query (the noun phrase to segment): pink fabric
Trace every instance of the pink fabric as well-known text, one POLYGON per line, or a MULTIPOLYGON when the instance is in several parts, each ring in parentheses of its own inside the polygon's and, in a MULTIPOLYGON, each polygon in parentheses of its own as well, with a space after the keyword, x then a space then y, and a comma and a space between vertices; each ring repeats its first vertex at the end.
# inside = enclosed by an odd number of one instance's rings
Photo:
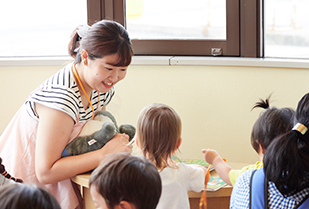
MULTIPOLYGON (((24 182, 37 184, 46 188, 53 194, 60 204, 63 209, 73 209, 79 206, 79 202, 81 199, 80 195, 75 194, 73 182, 69 179, 54 184, 42 185, 37 179, 35 171, 35 150, 38 120, 31 118, 27 112, 24 104, 18 111, 12 119, 9 124, 0 137, 0 155, 2 158, 7 171, 14 177, 21 178, 24 182)), ((74 126, 70 138, 70 142, 79 134, 82 128, 85 123, 77 123, 74 126)))

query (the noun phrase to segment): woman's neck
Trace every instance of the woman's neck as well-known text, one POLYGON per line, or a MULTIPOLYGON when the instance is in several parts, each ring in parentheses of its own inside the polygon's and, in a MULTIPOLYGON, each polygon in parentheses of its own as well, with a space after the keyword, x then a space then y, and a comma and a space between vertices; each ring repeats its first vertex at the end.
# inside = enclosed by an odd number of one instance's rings
MULTIPOLYGON (((79 77, 79 78, 81 82, 81 84, 78 83, 80 82, 76 82, 79 84, 78 86, 80 90, 80 92, 85 93, 82 90, 80 85, 82 85, 84 89, 88 96, 89 97, 91 96, 92 90, 86 82, 84 76, 84 66, 79 64, 75 64, 75 68, 79 77)), ((77 80, 76 77, 75 80, 77 80)))
POLYGON ((75 80, 79 89, 79 90, 81 97, 82 102, 84 109, 88 109, 89 105, 89 103, 87 97, 91 100, 92 93, 92 89, 89 87, 85 81, 83 71, 84 73, 84 68, 83 66, 79 64, 75 64, 75 67, 74 65, 77 74, 76 74, 73 72, 75 80))

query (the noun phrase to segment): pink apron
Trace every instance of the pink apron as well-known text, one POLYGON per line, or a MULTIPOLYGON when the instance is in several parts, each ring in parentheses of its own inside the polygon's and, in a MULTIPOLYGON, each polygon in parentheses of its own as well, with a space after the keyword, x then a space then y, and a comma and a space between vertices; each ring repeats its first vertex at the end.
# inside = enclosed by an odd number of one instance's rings
MULTIPOLYGON (((20 178, 26 183, 34 183, 44 187, 52 193, 58 201, 63 209, 73 209, 78 208, 81 204, 81 196, 76 184, 69 179, 57 183, 42 185, 37 179, 35 171, 35 150, 38 120, 31 118, 27 112, 25 104, 21 107, 12 119, 0 137, 0 155, 3 159, 3 163, 6 167, 6 169, 12 176, 20 178)), ((85 122, 81 123, 77 121, 70 136, 69 142, 76 138, 85 124, 85 122)))

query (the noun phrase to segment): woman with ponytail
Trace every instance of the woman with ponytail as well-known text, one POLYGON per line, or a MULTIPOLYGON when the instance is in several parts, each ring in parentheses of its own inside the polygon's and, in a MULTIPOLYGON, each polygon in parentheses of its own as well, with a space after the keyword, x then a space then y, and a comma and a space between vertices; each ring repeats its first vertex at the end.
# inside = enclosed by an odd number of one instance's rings
POLYGON ((71 182, 70 178, 76 175, 96 168, 105 154, 123 152, 131 153, 133 145, 127 146, 130 137, 124 134, 118 134, 101 149, 81 155, 71 156, 61 158, 62 152, 67 144, 77 137, 83 126, 86 122, 92 119, 98 110, 104 110, 115 94, 114 86, 126 76, 127 69, 130 64, 133 53, 131 41, 125 28, 115 21, 103 20, 89 26, 80 26, 72 33, 71 40, 68 47, 70 55, 74 58, 73 62, 68 64, 44 82, 32 92, 1 135, 0 140, 0 156, 12 176, 23 179, 24 183, 33 183, 46 188, 55 196, 63 209, 72 209, 81 207, 80 200, 80 192, 75 184, 71 182))
POLYGON ((294 127, 286 133, 277 137, 273 140, 265 151, 263 160, 264 168, 259 170, 254 170, 252 169, 245 172, 238 178, 232 192, 230 208, 235 208, 239 209, 244 208, 283 208, 287 209, 298 208, 309 208, 309 133, 308 129, 309 125, 309 94, 306 94, 299 102, 296 110, 294 127))

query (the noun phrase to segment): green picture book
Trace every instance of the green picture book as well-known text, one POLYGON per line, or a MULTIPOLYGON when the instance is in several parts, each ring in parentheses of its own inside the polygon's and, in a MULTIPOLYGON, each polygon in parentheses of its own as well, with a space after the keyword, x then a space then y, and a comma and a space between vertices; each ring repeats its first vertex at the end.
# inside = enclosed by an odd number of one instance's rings
MULTIPOLYGON (((176 161, 176 162, 188 164, 196 164, 201 165, 207 168, 208 168, 209 164, 204 160, 196 159, 179 159, 178 157, 174 156, 172 156, 172 159, 176 161)), ((211 172, 214 168, 212 164, 210 170, 211 172)))
POLYGON ((207 186, 206 190, 209 191, 216 191, 221 188, 225 186, 226 185, 228 185, 218 176, 214 176, 216 177, 211 176, 211 177, 208 183, 207 182, 207 186))

